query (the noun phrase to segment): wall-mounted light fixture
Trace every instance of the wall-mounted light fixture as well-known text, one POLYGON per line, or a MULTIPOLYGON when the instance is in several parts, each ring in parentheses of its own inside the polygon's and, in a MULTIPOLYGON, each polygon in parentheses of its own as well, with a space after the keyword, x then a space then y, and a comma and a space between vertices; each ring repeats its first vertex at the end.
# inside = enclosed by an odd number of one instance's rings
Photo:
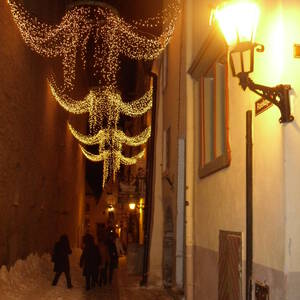
POLYGON ((264 46, 261 44, 255 43, 255 35, 260 13, 260 10, 256 3, 249 1, 238 1, 234 0, 223 3, 214 10, 214 17, 218 24, 224 36, 229 47, 229 56, 230 64, 233 76, 239 78, 239 83, 243 90, 247 88, 277 106, 281 112, 280 123, 290 122, 294 120, 294 118, 291 114, 289 92, 291 90, 291 86, 281 84, 274 87, 269 87, 254 83, 249 74, 253 72, 254 66, 254 50, 260 52, 264 52, 264 46), (249 60, 245 61, 247 57, 249 60))
POLYGON ((109 204, 111 205, 108 205, 108 212, 110 213, 114 211, 114 209, 113 205, 109 204))
POLYGON ((129 205, 129 209, 131 210, 135 210, 136 206, 136 203, 134 202, 130 202, 129 205))

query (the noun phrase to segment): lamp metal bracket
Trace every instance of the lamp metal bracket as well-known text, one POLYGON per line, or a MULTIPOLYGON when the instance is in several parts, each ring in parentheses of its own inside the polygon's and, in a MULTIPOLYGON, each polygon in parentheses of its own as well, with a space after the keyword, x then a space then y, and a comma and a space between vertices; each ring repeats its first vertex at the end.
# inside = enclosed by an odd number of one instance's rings
POLYGON ((260 52, 264 52, 264 47, 262 44, 254 43, 239 43, 235 48, 230 51, 230 63, 233 75, 234 76, 239 78, 239 83, 243 90, 247 90, 245 89, 248 88, 255 93, 278 107, 281 113, 281 116, 279 120, 280 123, 285 123, 290 122, 294 120, 294 118, 291 114, 290 103, 290 98, 289 93, 291 89, 291 86, 286 84, 281 84, 274 87, 270 87, 254 83, 252 79, 248 75, 253 72, 254 66, 254 50, 260 52), (241 67, 241 72, 236 74, 232 55, 239 52, 241 67), (243 53, 250 50, 250 69, 246 71, 244 68, 244 57, 243 53))
POLYGON ((252 91, 264 99, 265 99, 278 107, 281 113, 281 116, 279 120, 280 123, 285 123, 290 122, 294 120, 294 118, 291 114, 290 103, 290 98, 289 93, 291 89, 291 86, 286 84, 281 84, 274 87, 270 87, 254 83, 252 79, 248 77, 248 73, 240 73, 236 76, 238 76, 240 80, 240 84, 244 90, 248 87, 252 91))

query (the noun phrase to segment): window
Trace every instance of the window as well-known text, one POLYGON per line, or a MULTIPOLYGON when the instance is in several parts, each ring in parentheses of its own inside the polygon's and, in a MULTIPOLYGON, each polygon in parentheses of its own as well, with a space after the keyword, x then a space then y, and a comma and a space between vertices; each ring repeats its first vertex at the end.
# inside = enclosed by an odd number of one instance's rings
POLYGON ((228 134, 227 130, 228 126, 228 116, 227 81, 227 64, 220 59, 219 58, 213 65, 208 71, 208 72, 202 75, 200 79, 200 132, 200 166, 199 173, 200 177, 204 177, 212 173, 228 166, 230 161, 228 141, 228 134))
POLYGON ((230 150, 228 138, 228 89, 226 47, 224 42, 213 30, 208 37, 192 65, 189 71, 192 76, 199 84, 199 115, 200 126, 199 135, 200 144, 199 149, 200 160, 199 173, 200 179, 230 165, 230 150))

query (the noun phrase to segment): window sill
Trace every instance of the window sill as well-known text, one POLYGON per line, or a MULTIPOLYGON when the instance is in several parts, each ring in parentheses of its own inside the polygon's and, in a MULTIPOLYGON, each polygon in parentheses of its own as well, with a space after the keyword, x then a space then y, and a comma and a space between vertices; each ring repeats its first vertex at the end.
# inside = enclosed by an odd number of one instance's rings
POLYGON ((229 166, 231 161, 231 157, 230 152, 228 152, 220 156, 213 161, 208 163, 199 169, 199 177, 202 178, 206 177, 216 172, 229 166))

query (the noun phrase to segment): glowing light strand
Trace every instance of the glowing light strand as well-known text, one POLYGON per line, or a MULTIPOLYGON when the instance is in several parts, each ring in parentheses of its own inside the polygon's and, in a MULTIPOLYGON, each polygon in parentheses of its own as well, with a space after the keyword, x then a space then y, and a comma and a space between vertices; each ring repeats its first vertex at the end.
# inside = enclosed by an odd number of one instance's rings
POLYGON ((127 136, 124 132, 120 130, 110 129, 105 129, 101 130, 95 135, 91 136, 82 134, 76 130, 69 124, 68 125, 70 130, 73 136, 81 143, 87 145, 98 145, 99 147, 98 154, 94 154, 88 151, 82 146, 80 146, 82 152, 86 158, 92 161, 97 162, 103 161, 103 180, 102 185, 104 186, 110 173, 115 181, 116 174, 120 168, 120 164, 131 165, 136 163, 138 159, 142 158, 144 155, 144 150, 132 157, 125 157, 122 153, 122 148, 123 144, 130 146, 139 146, 145 144, 151 135, 151 127, 146 128, 142 133, 136 136, 132 137, 127 136), (110 149, 104 149, 108 143, 110 149))
POLYGON ((64 85, 63 89, 59 89, 54 79, 50 77, 50 88, 54 97, 61 106, 68 111, 75 114, 89 113, 90 132, 98 134, 91 136, 85 136, 76 131, 70 126, 71 132, 79 141, 88 145, 99 145, 99 155, 90 153, 82 147, 83 154, 89 159, 95 161, 103 161, 103 169, 104 173, 103 186, 110 171, 115 177, 121 163, 129 165, 135 163, 137 159, 143 156, 144 150, 132 158, 124 157, 121 152, 123 144, 134 146, 146 143, 151 133, 150 127, 139 135, 135 137, 128 137, 121 131, 117 129, 120 113, 134 117, 141 115, 148 111, 152 105, 152 90, 148 91, 143 97, 128 103, 123 101, 117 90, 117 74, 120 68, 120 54, 124 54, 130 58, 148 60, 156 58, 163 50, 169 41, 173 32, 177 16, 179 12, 179 5, 176 0, 167 8, 155 17, 144 20, 133 21, 131 25, 107 8, 99 7, 76 6, 67 12, 58 25, 48 25, 31 16, 22 5, 13 0, 8 0, 14 19, 26 44, 34 51, 46 57, 62 57, 63 65, 64 85), (81 101, 74 100, 65 93, 65 89, 73 89, 76 75, 76 63, 78 52, 81 59, 83 67, 87 67, 87 45, 92 33, 94 38, 93 73, 102 88, 91 89, 88 95, 81 101), (148 38, 146 33, 140 31, 138 27, 145 28, 156 27, 163 24, 164 30, 160 35, 148 38), (104 120, 107 128, 103 130, 104 120))
POLYGON ((124 102, 118 92, 113 92, 106 88, 93 88, 83 100, 78 101, 69 96, 61 89, 57 87, 54 80, 50 78, 49 83, 50 89, 56 101, 66 110, 74 114, 78 114, 89 113, 90 132, 95 132, 103 127, 105 118, 107 122, 106 124, 107 128, 117 128, 120 113, 128 116, 135 117, 142 115, 152 108, 152 100, 153 90, 152 88, 143 95, 142 97, 130 102, 124 102))
MULTIPOLYGON (((179 9, 174 9, 174 15, 170 16, 170 20, 161 35, 148 38, 143 34, 141 34, 136 26, 127 22, 107 8, 99 7, 79 6, 72 9, 67 12, 58 25, 49 25, 42 22, 30 15, 21 4, 19 4, 14 0, 8 1, 14 19, 26 44, 34 51, 46 57, 62 57, 63 61, 64 86, 70 90, 74 87, 77 51, 79 52, 84 68, 87 64, 86 58, 87 43, 92 31, 95 45, 93 68, 93 72, 99 81, 99 85, 105 85, 111 88, 116 88, 116 76, 120 66, 120 55, 121 53, 131 58, 151 60, 157 57, 163 50, 169 41, 174 29, 175 24, 179 9)), ((149 24, 155 21, 165 17, 158 17, 158 19, 148 20, 149 24)))

